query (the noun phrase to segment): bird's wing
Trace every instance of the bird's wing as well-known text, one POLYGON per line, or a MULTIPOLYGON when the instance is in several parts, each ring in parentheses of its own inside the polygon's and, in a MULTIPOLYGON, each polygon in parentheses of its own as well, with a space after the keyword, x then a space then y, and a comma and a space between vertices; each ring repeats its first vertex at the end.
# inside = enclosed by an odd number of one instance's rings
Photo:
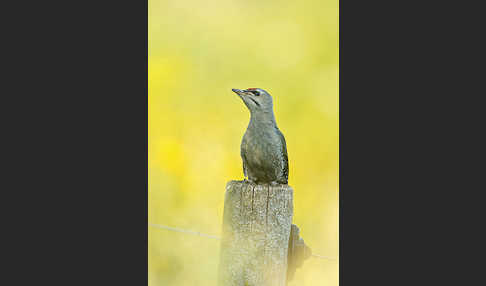
POLYGON ((286 143, 285 138, 279 129, 277 129, 277 133, 280 138, 281 144, 281 152, 283 156, 283 167, 282 165, 283 171, 282 169, 285 178, 288 180, 288 173, 289 169, 288 162, 288 157, 286 143))
POLYGON ((247 160, 245 155, 247 150, 247 143, 245 139, 245 137, 243 137, 243 140, 242 140, 240 153, 242 158, 243 166, 243 170, 245 178, 247 177, 247 168, 246 163, 247 165, 247 160))

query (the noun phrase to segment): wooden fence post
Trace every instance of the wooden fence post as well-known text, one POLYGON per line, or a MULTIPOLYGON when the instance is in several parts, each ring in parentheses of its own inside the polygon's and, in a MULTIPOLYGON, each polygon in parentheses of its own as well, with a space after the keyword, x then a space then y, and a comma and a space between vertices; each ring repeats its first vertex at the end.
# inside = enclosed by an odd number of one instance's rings
POLYGON ((241 181, 231 181, 227 183, 224 206, 223 223, 218 280, 218 286, 286 286, 288 246, 293 212, 293 189, 287 185, 267 185, 253 184, 241 181))

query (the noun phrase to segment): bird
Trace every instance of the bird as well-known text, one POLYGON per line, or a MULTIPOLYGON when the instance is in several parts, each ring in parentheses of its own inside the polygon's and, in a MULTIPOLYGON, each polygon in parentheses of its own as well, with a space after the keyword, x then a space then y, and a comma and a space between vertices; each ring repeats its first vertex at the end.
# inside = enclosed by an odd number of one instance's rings
POLYGON ((271 95, 266 91, 260 88, 249 88, 245 90, 235 89, 231 90, 239 96, 250 111, 250 121, 241 143, 241 156, 243 163, 243 172, 245 177, 244 181, 247 181, 251 183, 276 185, 281 184, 288 184, 289 167, 286 141, 284 136, 277 126, 273 109, 273 100, 271 95))

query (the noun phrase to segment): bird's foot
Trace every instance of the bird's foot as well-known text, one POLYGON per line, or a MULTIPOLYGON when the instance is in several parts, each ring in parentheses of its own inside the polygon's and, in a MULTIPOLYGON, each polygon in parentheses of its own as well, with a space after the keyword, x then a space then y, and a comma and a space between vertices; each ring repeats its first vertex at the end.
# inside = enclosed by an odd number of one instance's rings
POLYGON ((248 178, 247 180, 245 177, 244 182, 246 183, 255 184, 255 181, 251 179, 248 178))

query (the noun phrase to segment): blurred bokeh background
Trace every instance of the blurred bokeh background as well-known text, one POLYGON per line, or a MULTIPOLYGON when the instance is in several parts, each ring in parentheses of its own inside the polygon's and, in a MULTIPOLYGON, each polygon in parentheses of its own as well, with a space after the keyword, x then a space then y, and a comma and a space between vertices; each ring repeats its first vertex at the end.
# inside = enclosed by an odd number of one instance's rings
MULTIPOLYGON (((289 183, 294 189, 294 223, 300 227, 302 237, 315 253, 336 258, 332 261, 311 258, 299 269, 290 285, 338 285, 338 141, 338 0, 273 1, 265 0, 185 0, 149 0, 148 22, 149 58, 148 66, 149 194, 149 223, 173 226, 219 235, 221 231, 225 187, 227 180, 243 178, 240 143, 249 121, 249 111, 230 88, 260 87, 268 91, 274 97, 274 107, 278 126, 286 137, 290 168, 289 183)), ((216 285, 219 256, 219 241, 149 227, 148 256, 149 267, 148 271, 149 285, 216 285)))

